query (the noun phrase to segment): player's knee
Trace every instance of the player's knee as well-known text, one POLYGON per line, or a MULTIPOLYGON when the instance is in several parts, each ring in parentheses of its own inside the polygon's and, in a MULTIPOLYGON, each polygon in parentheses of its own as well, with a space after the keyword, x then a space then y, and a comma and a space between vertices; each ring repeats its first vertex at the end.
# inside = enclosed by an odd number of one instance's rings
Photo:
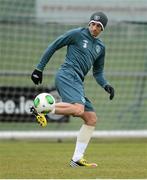
POLYGON ((92 126, 96 126, 96 121, 97 123, 96 119, 90 119, 86 121, 85 120, 86 125, 92 126))
POLYGON ((86 124, 92 126, 96 126, 97 118, 96 113, 94 112, 87 112, 89 111, 85 112, 83 116, 82 117, 82 118, 85 122, 86 124))
POLYGON ((74 104, 74 108, 75 108, 73 116, 82 116, 84 113, 84 105, 80 104, 74 104))
POLYGON ((96 126, 97 119, 95 118, 91 118, 93 119, 89 119, 87 122, 87 125, 96 126))

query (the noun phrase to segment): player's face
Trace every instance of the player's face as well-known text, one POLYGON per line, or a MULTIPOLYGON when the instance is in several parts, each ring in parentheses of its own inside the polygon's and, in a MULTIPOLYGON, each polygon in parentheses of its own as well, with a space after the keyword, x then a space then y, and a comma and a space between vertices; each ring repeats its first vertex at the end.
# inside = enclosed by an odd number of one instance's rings
POLYGON ((91 34, 93 37, 97 37, 100 33, 102 30, 102 28, 100 24, 98 23, 96 23, 92 22, 91 24, 90 22, 89 29, 89 30, 91 34))

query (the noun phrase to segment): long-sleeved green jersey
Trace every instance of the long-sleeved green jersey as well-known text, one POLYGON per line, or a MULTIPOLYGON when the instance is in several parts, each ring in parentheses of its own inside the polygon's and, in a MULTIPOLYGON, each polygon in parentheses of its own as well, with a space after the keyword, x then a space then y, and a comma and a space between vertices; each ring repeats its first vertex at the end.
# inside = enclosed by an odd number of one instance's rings
POLYGON ((45 51, 38 65, 37 64, 37 69, 41 70, 43 72, 44 68, 54 53, 59 49, 65 46, 67 46, 67 52, 64 63, 62 64, 61 68, 69 68, 74 70, 80 76, 83 81, 85 79, 84 78, 91 68, 92 67, 93 72, 93 76, 94 76, 98 84, 102 86, 103 87, 108 83, 104 76, 104 71, 103 73, 104 67, 105 51, 105 47, 103 43, 98 38, 94 38, 90 33, 88 28, 76 28, 78 29, 73 29, 58 37, 55 41, 51 43, 45 51))

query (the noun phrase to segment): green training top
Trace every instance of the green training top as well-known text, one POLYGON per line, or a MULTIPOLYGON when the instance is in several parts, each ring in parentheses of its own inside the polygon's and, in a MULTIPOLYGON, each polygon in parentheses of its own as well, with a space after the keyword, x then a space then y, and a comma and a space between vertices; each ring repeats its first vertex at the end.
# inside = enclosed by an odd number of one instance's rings
POLYGON ((104 72, 103 71, 104 67, 105 51, 105 47, 103 43, 98 38, 94 38, 90 33, 88 28, 75 28, 77 29, 73 29, 58 37, 55 41, 51 43, 45 51, 38 65, 37 64, 37 69, 43 71, 46 65, 54 53, 59 49, 65 46, 67 46, 67 52, 64 63, 61 66, 61 68, 69 68, 74 70, 81 77, 82 81, 86 75, 91 68, 92 67, 93 72, 93 76, 94 76, 98 84, 102 86, 103 87, 108 83, 104 76, 104 72))

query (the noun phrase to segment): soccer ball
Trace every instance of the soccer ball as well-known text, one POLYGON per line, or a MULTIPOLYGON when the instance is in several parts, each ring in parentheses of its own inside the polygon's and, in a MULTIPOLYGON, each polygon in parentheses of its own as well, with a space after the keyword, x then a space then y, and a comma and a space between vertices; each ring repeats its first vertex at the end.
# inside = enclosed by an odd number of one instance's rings
POLYGON ((38 113, 48 114, 49 113, 54 111, 55 109, 55 99, 51 94, 47 93, 41 93, 37 95, 33 101, 34 106, 38 113))

